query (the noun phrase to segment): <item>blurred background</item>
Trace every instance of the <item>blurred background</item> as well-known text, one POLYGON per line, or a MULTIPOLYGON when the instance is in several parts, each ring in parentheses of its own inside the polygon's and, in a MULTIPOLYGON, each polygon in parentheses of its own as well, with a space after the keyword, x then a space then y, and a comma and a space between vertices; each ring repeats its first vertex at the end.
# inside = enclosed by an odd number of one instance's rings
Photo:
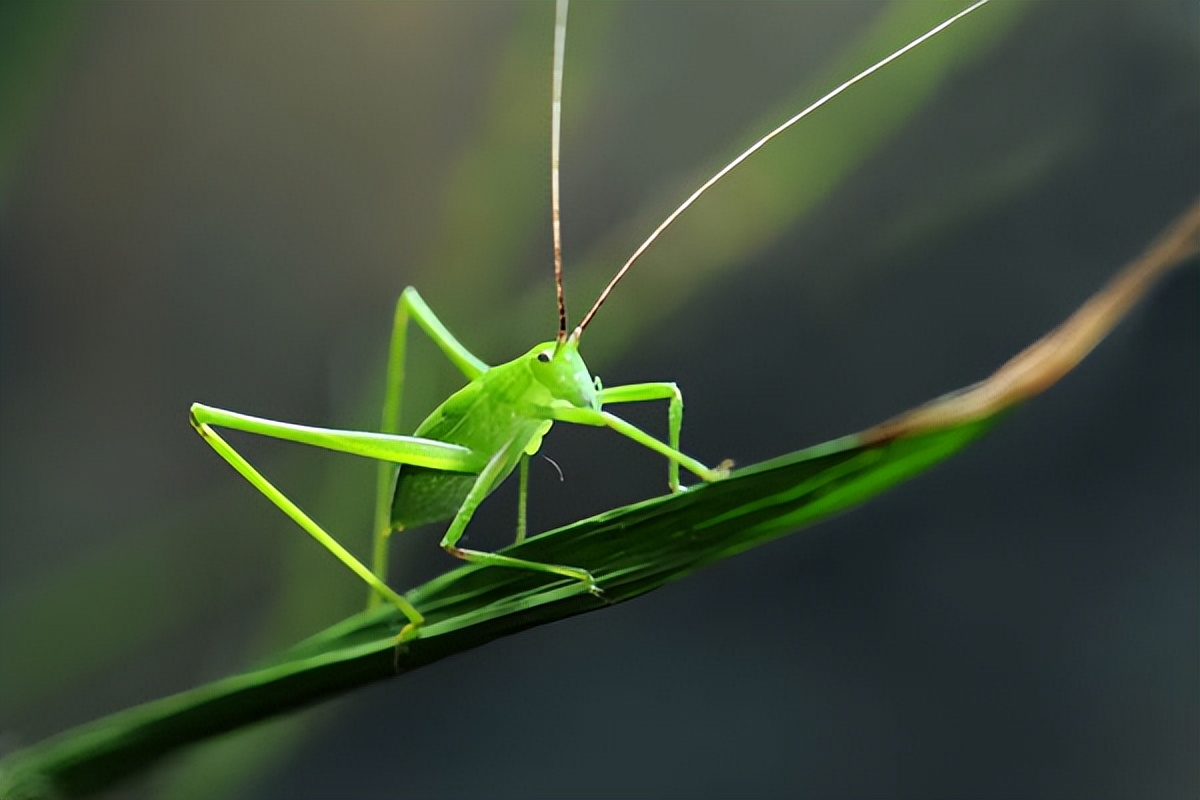
MULTIPOLYGON (((7 2, 0 10, 0 375, 0 752, 108 713, 233 673, 360 608, 363 586, 217 459, 186 424, 193 400, 292 422, 369 429, 377 425, 386 338, 396 295, 411 283, 470 349, 495 364, 554 334, 548 190, 551 3, 69 4, 7 2)), ((178 755, 112 797, 1085 796, 1196 797, 1200 726, 1198 273, 1194 263, 1165 280, 1082 367, 965 453, 859 510, 720 564, 630 604, 545 627, 178 755)), ((644 258, 589 328, 583 353, 606 384, 675 379, 686 393, 685 451, 746 464, 857 430, 983 376, 1067 315, 1194 199, 1200 189, 1200 6, 1189 2, 1005 4, 986 8, 804 123, 711 193, 644 258)), ((771 126, 963 4, 709 3, 576 4, 568 30, 562 165, 568 309, 578 318, 622 260, 688 192, 771 126)), ((536 531, 664 491, 663 463, 620 437, 559 426, 543 447, 566 474, 534 461, 530 523, 536 531)), ((352 549, 367 552, 373 465, 289 445, 238 438, 236 444, 352 549)), ((432 528, 396 538, 392 584, 405 589, 453 566, 432 528)), ((407 410, 411 426, 461 381, 424 342, 416 345, 407 410)), ((491 497, 467 532, 472 546, 499 547, 511 538, 515 485, 491 497)), ((665 432, 665 407, 628 408, 630 419, 665 432)))

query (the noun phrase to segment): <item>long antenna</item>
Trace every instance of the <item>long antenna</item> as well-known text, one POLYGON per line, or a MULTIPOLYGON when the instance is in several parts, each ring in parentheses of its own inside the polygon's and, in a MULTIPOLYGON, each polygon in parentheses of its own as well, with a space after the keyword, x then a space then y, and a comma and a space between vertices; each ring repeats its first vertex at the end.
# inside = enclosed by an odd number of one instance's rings
POLYGON ((567 340, 567 321, 563 282, 563 266, 560 209, 560 145, 562 90, 568 0, 557 0, 556 7, 552 84, 551 190, 554 269, 559 325, 556 341, 560 345, 567 340))
POLYGON ((974 4, 946 20, 901 48, 838 86, 764 136, 715 174, 696 190, 677 208, 666 217, 641 245, 637 248, 604 289, 572 334, 575 339, 579 337, 613 289, 634 263, 660 235, 671 224, 707 190, 774 138, 852 86, 942 31, 988 2, 990 0, 978 0, 974 4))

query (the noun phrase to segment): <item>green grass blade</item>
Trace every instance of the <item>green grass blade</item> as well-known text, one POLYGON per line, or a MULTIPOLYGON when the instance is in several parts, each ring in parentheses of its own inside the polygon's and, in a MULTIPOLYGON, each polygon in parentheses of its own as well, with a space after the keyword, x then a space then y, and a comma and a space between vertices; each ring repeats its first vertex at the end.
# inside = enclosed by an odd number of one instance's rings
POLYGON ((117 714, 17 754, 0 778, 0 793, 5 798, 45 796, 48 788, 67 797, 98 790, 180 747, 375 681, 390 678, 524 629, 629 600, 710 563, 762 543, 861 502, 952 454, 990 428, 992 418, 943 431, 866 446, 849 437, 738 471, 725 480, 686 492, 617 509, 539 536, 504 552, 525 558, 583 566, 593 571, 605 590, 606 600, 596 599, 568 579, 549 580, 539 573, 467 565, 430 581, 409 595, 429 619, 421 637, 397 654, 394 637, 404 622, 394 609, 360 614, 299 645, 274 664, 117 714))

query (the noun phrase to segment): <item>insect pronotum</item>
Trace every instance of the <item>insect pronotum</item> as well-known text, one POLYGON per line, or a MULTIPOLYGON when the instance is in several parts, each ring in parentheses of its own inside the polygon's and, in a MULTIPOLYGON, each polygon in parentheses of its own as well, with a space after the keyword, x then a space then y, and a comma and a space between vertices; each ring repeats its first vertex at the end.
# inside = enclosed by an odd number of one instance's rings
POLYGON ((556 336, 506 363, 490 367, 465 348, 410 286, 403 291, 396 306, 390 344, 381 432, 323 429, 260 418, 193 403, 190 420, 200 436, 252 485, 371 587, 372 602, 391 602, 408 620, 400 639, 417 636, 424 617, 386 582, 387 541, 392 532, 451 518, 440 545, 452 555, 474 563, 539 571, 577 581, 581 589, 602 596, 602 588, 588 571, 571 565, 542 563, 458 546, 460 540, 478 505, 518 467, 520 486, 516 540, 525 538, 528 461, 555 422, 606 427, 663 456, 667 460, 669 489, 681 492, 680 467, 704 481, 718 480, 728 472, 727 462, 712 468, 679 450, 683 413, 682 395, 675 383, 666 381, 606 387, 590 373, 579 352, 582 335, 617 284, 660 234, 708 189, 769 142, 821 106, 986 3, 980 0, 846 81, 773 129, 702 184, 657 226, 614 275, 576 326, 569 327, 564 292, 562 245, 559 205, 559 147, 568 0, 558 0, 556 7, 552 91, 551 174, 553 260, 558 322, 556 336), (214 430, 219 426, 379 460, 372 567, 366 566, 278 489, 214 430), (411 318, 469 381, 437 407, 410 436, 399 434, 399 416, 404 382, 407 329, 411 318), (607 410, 606 406, 645 401, 668 402, 668 437, 665 443, 607 410))

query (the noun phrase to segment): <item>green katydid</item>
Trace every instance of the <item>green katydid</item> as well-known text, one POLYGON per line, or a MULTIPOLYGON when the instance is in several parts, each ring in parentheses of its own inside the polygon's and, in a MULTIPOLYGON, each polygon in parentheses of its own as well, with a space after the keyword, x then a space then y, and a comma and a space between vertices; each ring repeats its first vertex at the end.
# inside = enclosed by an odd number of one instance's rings
POLYGON ((324 429, 259 418, 195 403, 191 408, 191 422, 199 434, 242 476, 371 587, 370 603, 390 602, 408 619, 400 640, 417 636, 424 619, 414 606, 386 583, 387 544, 391 533, 427 523, 452 519, 440 545, 457 558, 480 564, 540 571, 579 582, 580 590, 602 595, 602 589, 588 571, 568 565, 548 564, 457 546, 479 504, 519 466, 518 542, 525 537, 528 463, 555 422, 610 428, 666 458, 670 491, 681 492, 680 466, 704 481, 718 480, 728 472, 728 462, 712 468, 680 451, 683 410, 682 393, 672 381, 605 387, 589 371, 578 351, 582 334, 619 281, 666 228, 714 184, 774 138, 847 89, 989 1, 980 0, 843 83, 774 129, 713 175, 662 221, 618 270, 576 327, 568 327, 564 295, 559 194, 559 153, 563 71, 568 0, 557 0, 552 85, 551 204, 558 329, 554 340, 540 343, 512 361, 489 367, 458 342, 411 286, 405 289, 397 302, 390 341, 381 432, 324 429), (268 480, 214 430, 217 426, 380 460, 377 482, 373 560, 369 569, 268 480), (398 432, 405 371, 407 328, 411 317, 469 381, 440 405, 408 436, 398 432), (661 441, 605 409, 608 405, 646 401, 668 401, 668 441, 661 441))

